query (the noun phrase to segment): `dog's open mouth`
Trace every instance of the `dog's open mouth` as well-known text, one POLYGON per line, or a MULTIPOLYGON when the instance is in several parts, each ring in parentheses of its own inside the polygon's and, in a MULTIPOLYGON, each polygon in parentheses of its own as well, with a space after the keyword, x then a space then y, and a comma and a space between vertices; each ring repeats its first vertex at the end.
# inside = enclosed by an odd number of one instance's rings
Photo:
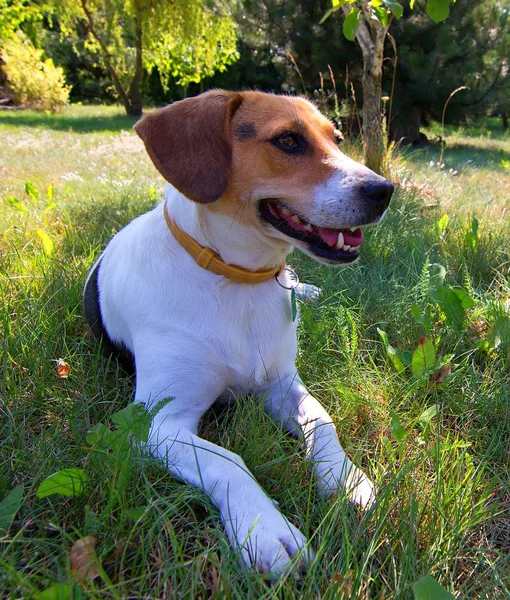
POLYGON ((350 229, 335 229, 313 225, 300 216, 292 212, 282 204, 274 200, 265 200, 259 203, 259 212, 262 219, 284 234, 306 244, 308 250, 313 254, 330 262, 346 263, 355 261, 359 256, 359 249, 363 241, 363 233, 360 228, 350 229))

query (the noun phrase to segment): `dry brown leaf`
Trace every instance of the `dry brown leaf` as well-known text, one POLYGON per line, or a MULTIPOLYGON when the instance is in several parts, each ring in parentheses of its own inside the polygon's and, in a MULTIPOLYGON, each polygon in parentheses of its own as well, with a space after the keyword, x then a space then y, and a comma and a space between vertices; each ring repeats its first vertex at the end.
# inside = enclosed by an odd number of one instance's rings
POLYGON ((71 568, 79 582, 86 580, 92 580, 99 576, 98 560, 95 554, 95 547, 97 542, 97 538, 93 536, 87 536, 77 540, 72 547, 70 553, 70 560, 71 568))
POLYGON ((431 377, 428 383, 428 387, 433 387, 443 382, 444 378, 450 375, 452 371, 450 362, 442 366, 440 370, 431 377))
POLYGON ((57 376, 64 379, 68 378, 71 369, 70 365, 63 360, 64 359, 58 358, 60 359, 55 360, 57 368, 57 376))
POLYGON ((338 592, 336 597, 342 600, 347 600, 351 595, 352 587, 352 583, 354 579, 354 575, 352 571, 348 571, 344 576, 339 573, 335 573, 331 579, 331 583, 335 583, 338 587, 338 592))

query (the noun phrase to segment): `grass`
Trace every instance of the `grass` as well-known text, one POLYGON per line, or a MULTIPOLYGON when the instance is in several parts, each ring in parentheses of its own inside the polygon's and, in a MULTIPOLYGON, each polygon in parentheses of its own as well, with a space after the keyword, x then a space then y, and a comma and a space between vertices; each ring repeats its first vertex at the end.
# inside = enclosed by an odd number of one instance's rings
POLYGON ((303 378, 333 416, 345 449, 377 482, 380 488, 375 508, 362 515, 341 496, 328 502, 317 497, 300 446, 265 416, 258 400, 245 398, 232 408, 206 415, 202 435, 240 454, 261 484, 295 525, 310 536, 318 558, 300 582, 288 577, 270 587, 261 575, 242 569, 229 549, 215 509, 201 492, 173 480, 159 465, 133 451, 119 460, 93 452, 85 438, 90 428, 109 419, 130 402, 134 384, 116 364, 103 360, 88 331, 81 312, 81 288, 88 269, 111 236, 137 214, 150 208, 160 195, 161 181, 131 130, 132 123, 112 107, 75 107, 57 116, 23 112, 0 114, 4 153, 1 158, 0 315, 3 331, 0 412, 0 499, 24 482, 23 504, 0 543, 0 598, 37 598, 49 586, 78 580, 70 565, 70 547, 83 536, 95 536, 98 576, 74 585, 73 598, 246 598, 413 599, 413 584, 428 573, 459 598, 510 598, 508 487, 509 391, 508 338, 497 328, 509 311, 510 228, 506 216, 510 171, 502 166, 500 149, 508 159, 509 138, 449 131, 443 169, 429 166, 439 148, 415 152, 395 166, 401 180, 390 213, 381 226, 369 232, 360 263, 352 267, 330 270, 296 252, 289 259, 303 280, 320 285, 325 293, 318 303, 302 307, 299 366, 303 378), (398 374, 389 363, 376 329, 385 329, 393 346, 414 351, 424 331, 410 314, 413 302, 430 315, 438 355, 450 361, 452 378, 430 387, 407 372, 398 374), (467 291, 475 300, 462 330, 454 331, 428 293, 430 262, 446 267, 446 281, 467 291), (84 468, 90 479, 84 496, 38 498, 35 491, 46 476, 65 467, 84 468), (72 368, 68 379, 58 378, 54 360, 62 357, 72 368), (469 243, 473 211, 480 222, 475 244, 469 243), (419 417, 434 405, 439 412, 425 427, 419 417), (437 220, 448 213, 448 228, 441 233, 437 220), (49 236, 45 253, 39 229, 49 236))

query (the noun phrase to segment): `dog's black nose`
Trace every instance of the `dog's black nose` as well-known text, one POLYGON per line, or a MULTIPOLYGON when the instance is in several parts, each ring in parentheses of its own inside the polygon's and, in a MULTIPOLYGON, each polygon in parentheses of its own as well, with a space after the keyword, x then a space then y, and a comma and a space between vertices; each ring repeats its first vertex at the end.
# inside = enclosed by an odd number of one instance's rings
POLYGON ((369 180, 362 185, 362 189, 366 197, 371 203, 373 205, 382 210, 386 209, 389 204, 394 188, 393 184, 389 181, 379 176, 377 179, 369 180))

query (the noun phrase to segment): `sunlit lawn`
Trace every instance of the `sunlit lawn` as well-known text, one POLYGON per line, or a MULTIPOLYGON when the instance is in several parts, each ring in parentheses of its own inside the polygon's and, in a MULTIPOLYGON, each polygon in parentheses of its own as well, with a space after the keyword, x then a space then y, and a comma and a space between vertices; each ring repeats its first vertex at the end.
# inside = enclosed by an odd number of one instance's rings
POLYGON ((0 502, 16 485, 25 484, 23 504, 3 538, 0 527, 0 598, 29 598, 58 583, 72 585, 78 579, 69 562, 70 547, 83 536, 96 537, 97 576, 74 586, 73 597, 100 598, 413 598, 413 584, 429 574, 459 598, 509 598, 510 576, 509 468, 510 230, 507 212, 510 198, 510 137, 491 130, 449 131, 441 169, 437 165, 440 146, 405 151, 394 172, 402 179, 390 213, 379 228, 369 231, 361 260, 354 266, 336 270, 326 268, 295 252, 289 259, 303 280, 318 284, 325 290, 321 301, 302 308, 299 366, 304 380, 333 415, 346 450, 379 483, 376 507, 364 515, 342 498, 325 501, 316 496, 300 445, 283 433, 265 415, 256 399, 242 399, 236 408, 206 416, 202 435, 240 454, 259 481, 293 523, 308 534, 318 555, 313 567, 297 582, 289 576, 270 588, 261 576, 243 569, 231 554, 215 509, 203 494, 177 482, 147 457, 133 456, 121 467, 100 458, 86 442, 87 431, 129 403, 133 384, 118 366, 103 359, 89 333, 81 312, 81 288, 87 271, 113 233, 159 199, 162 182, 131 129, 133 123, 117 107, 73 107, 56 116, 25 112, 0 112, 0 216, 0 318, 3 330, 0 388, 0 502), (451 328, 429 294, 429 264, 438 262, 446 268, 446 284, 462 288, 474 299, 463 328, 451 328), (394 348, 414 351, 425 334, 435 342, 438 358, 435 371, 422 378, 395 371, 387 357, 376 328, 386 331, 394 348), (74 498, 35 496, 44 477, 66 467, 84 468, 90 478, 84 495, 74 498), (433 324, 430 335, 411 315, 412 304, 427 312, 433 324), (62 357, 72 368, 68 379, 59 379, 54 360, 62 357), (451 372, 440 385, 432 379, 443 362, 451 372), (473 212, 480 222, 475 241, 467 235, 473 229, 473 212), (438 219, 448 214, 448 225, 442 230, 438 219))

